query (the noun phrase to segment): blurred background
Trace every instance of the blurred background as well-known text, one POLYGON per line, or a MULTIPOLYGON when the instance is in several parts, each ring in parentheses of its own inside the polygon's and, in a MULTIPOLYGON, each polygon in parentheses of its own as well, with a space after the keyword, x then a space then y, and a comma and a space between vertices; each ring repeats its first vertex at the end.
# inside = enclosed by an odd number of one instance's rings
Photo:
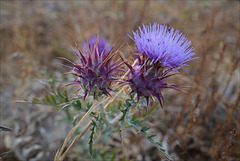
MULTIPOLYGON (((63 62, 57 57, 75 58, 71 48, 74 41, 81 43, 89 37, 97 34, 112 42, 118 41, 117 46, 127 41, 134 50, 133 41, 128 38, 127 34, 131 35, 142 23, 147 24, 152 23, 165 24, 181 31, 191 41, 198 59, 188 63, 189 67, 184 68, 189 72, 171 79, 172 83, 193 86, 187 89, 188 93, 184 93, 168 90, 164 96, 166 103, 165 116, 160 107, 150 118, 154 131, 158 133, 157 140, 163 142, 163 147, 168 149, 168 153, 176 160, 200 161, 205 160, 218 160, 237 161, 240 157, 240 131, 239 120, 240 112, 239 101, 240 97, 239 82, 240 5, 240 1, 190 1, 186 0, 176 1, 172 0, 156 1, 145 0, 137 1, 108 0, 96 1, 36 1, 0 1, 0 8, 1 19, 0 28, 0 37, 1 41, 0 54, 0 95, 0 125, 10 127, 20 132, 9 133, 0 131, 0 154, 11 150, 15 153, 2 160, 15 160, 48 161, 52 160, 57 150, 72 127, 72 123, 63 119, 67 116, 63 111, 59 112, 55 107, 32 104, 15 103, 16 100, 30 99, 34 97, 41 99, 47 92, 46 87, 43 80, 64 78, 63 73, 68 71, 57 64, 63 62)), ((142 160, 151 161, 164 160, 160 152, 143 137, 128 131, 122 146, 119 136, 115 137, 104 151, 99 151, 99 157, 104 158, 105 153, 109 153, 110 158, 99 160, 142 160)), ((66 160, 70 161, 91 159, 87 145, 80 142, 66 160)), ((126 58, 130 55, 126 44, 122 49, 126 58)))

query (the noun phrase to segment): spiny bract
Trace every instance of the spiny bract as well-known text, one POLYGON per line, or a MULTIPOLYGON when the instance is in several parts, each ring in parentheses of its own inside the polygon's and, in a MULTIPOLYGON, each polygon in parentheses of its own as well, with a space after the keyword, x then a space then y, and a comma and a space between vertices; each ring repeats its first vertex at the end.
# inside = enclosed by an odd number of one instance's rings
POLYGON ((154 101, 154 97, 156 97, 160 103, 161 107, 163 107, 164 99, 163 100, 162 90, 166 88, 170 88, 178 90, 178 87, 174 85, 169 85, 165 82, 165 78, 177 74, 171 74, 169 73, 173 70, 169 69, 165 70, 164 69, 160 64, 155 64, 153 65, 148 62, 146 64, 144 60, 144 57, 140 56, 138 56, 138 64, 134 66, 132 66, 125 62, 125 64, 129 67, 130 71, 130 73, 128 77, 128 80, 126 80, 125 84, 129 84, 132 90, 133 91, 129 94, 134 93, 138 94, 137 95, 137 101, 139 102, 140 97, 142 96, 146 98, 147 104, 148 106, 149 102, 149 98, 153 99, 154 101))
POLYGON ((88 47, 87 55, 86 57, 84 53, 83 54, 75 42, 76 47, 78 50, 78 52, 74 50, 75 54, 77 55, 80 60, 80 64, 76 64, 64 58, 66 60, 74 66, 72 67, 65 65, 63 66, 70 68, 73 72, 70 73, 73 74, 78 77, 71 83, 64 86, 67 86, 75 84, 81 84, 82 87, 85 91, 84 99, 86 98, 89 93, 93 94, 95 98, 100 95, 104 94, 106 95, 110 95, 109 90, 111 90, 110 86, 111 82, 116 80, 112 77, 112 72, 120 66, 119 64, 115 63, 111 64, 111 61, 114 55, 115 55, 112 51, 113 47, 109 48, 109 44, 107 44, 105 39, 101 38, 98 39, 93 41, 92 42, 90 38, 87 43, 88 47), (102 50, 102 48, 105 43, 105 46, 102 50), (108 48, 108 50, 106 53, 106 48, 108 48), (98 50, 100 46, 101 50, 98 50))

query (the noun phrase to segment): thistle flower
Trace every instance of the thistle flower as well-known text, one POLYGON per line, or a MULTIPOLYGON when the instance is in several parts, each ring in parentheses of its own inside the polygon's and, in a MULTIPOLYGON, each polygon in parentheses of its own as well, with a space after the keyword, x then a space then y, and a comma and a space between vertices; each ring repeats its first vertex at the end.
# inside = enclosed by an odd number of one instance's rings
POLYGON ((191 45, 191 41, 188 41, 183 34, 178 31, 179 30, 174 30, 173 28, 169 28, 165 25, 159 25, 155 23, 153 24, 155 25, 144 26, 144 24, 142 30, 139 26, 139 31, 135 32, 133 32, 134 37, 129 36, 135 43, 137 48, 138 54, 139 55, 144 55, 147 59, 146 61, 150 60, 152 64, 153 63, 157 63, 158 61, 161 66, 167 67, 170 69, 174 68, 173 69, 177 71, 176 68, 179 67, 183 68, 183 66, 186 66, 185 63, 191 60, 196 59, 191 57, 195 55, 193 52, 193 48, 189 48, 191 45))
POLYGON ((110 85, 112 81, 114 81, 113 77, 112 76, 112 72, 120 66, 121 65, 115 63, 111 64, 111 61, 114 55, 112 51, 113 47, 109 48, 108 44, 100 38, 100 39, 92 41, 91 40, 87 43, 89 50, 88 48, 87 56, 84 56, 84 55, 79 48, 75 42, 76 47, 78 50, 78 52, 73 49, 75 53, 78 57, 80 60, 80 64, 76 64, 67 59, 63 58, 73 65, 73 67, 72 67, 65 65, 63 66, 70 68, 74 72, 70 72, 70 73, 78 77, 71 83, 64 86, 67 86, 75 84, 80 84, 81 86, 85 91, 84 99, 86 98, 89 93, 93 94, 95 99, 97 93, 97 96, 102 94, 109 95, 110 95, 109 90, 111 90, 110 85), (104 44, 105 46, 106 47, 102 48, 104 44), (106 50, 108 47, 108 53, 106 50))
POLYGON ((126 84, 129 84, 132 90, 132 93, 137 93, 137 101, 139 102, 140 97, 142 96, 146 98, 147 104, 149 103, 149 98, 153 99, 153 101, 155 96, 160 103, 163 108, 164 99, 163 98, 162 91, 167 88, 179 90, 179 86, 175 85, 168 85, 165 80, 165 78, 175 75, 176 73, 171 74, 174 69, 177 73, 178 72, 176 68, 185 66, 185 63, 196 58, 192 58, 195 54, 192 52, 194 48, 188 48, 191 46, 191 42, 186 39, 184 35, 177 30, 175 31, 172 27, 171 29, 164 25, 159 25, 155 23, 153 24, 155 25, 143 26, 142 30, 139 26, 139 31, 133 32, 134 38, 130 37, 135 43, 137 48, 138 61, 138 65, 132 66, 125 62, 131 71, 129 75, 128 80, 126 80, 126 84))
POLYGON ((108 43, 106 39, 102 38, 98 38, 97 36, 93 36, 88 39, 88 43, 84 42, 84 48, 87 52, 89 49, 89 45, 92 50, 93 50, 96 43, 98 42, 98 51, 100 54, 104 51, 104 53, 108 53, 110 52, 112 47, 110 43, 108 43), (105 51, 103 50, 105 49, 105 51))
POLYGON ((149 98, 150 98, 155 101, 154 97, 156 97, 160 103, 161 107, 163 107, 164 99, 163 100, 162 90, 168 88, 179 90, 177 86, 173 85, 169 85, 165 82, 165 78, 169 77, 176 74, 177 73, 170 74, 172 70, 166 70, 158 63, 153 65, 148 62, 146 64, 144 57, 143 57, 138 56, 138 64, 134 67, 125 62, 125 64, 129 67, 130 71, 129 75, 128 80, 126 80, 125 84, 129 84, 132 90, 130 94, 135 93, 137 94, 137 101, 138 103, 141 96, 145 97, 147 102, 147 107, 149 103, 149 98))

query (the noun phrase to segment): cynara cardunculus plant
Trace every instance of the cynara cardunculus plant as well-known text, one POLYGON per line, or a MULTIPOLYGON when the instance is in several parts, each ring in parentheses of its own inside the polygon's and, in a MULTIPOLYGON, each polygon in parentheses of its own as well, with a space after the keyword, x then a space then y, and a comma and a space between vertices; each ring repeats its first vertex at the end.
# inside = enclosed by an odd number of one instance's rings
POLYGON ((129 75, 129 78, 126 82, 131 86, 132 92, 137 94, 137 101, 142 96, 146 98, 147 104, 148 104, 150 98, 154 99, 155 96, 159 101, 162 107, 164 102, 162 94, 162 90, 166 88, 170 88, 178 90, 178 86, 174 85, 168 85, 164 79, 177 73, 170 74, 173 70, 178 72, 177 69, 179 67, 183 68, 186 62, 193 60, 192 56, 196 54, 193 53, 193 48, 189 48, 192 42, 186 39, 184 35, 177 30, 175 31, 172 27, 171 29, 164 25, 159 25, 155 23, 153 26, 144 26, 143 24, 143 29, 139 28, 139 31, 133 33, 134 37, 131 39, 135 42, 137 49, 138 61, 138 65, 133 67, 126 63, 129 68, 130 68, 131 72, 129 75))
POLYGON ((130 127, 134 128, 143 135, 161 151, 168 159, 171 158, 162 147, 160 143, 153 139, 154 135, 147 132, 149 128, 141 125, 146 119, 152 113, 156 106, 152 106, 150 110, 145 112, 138 118, 135 114, 136 107, 141 97, 145 98, 148 106, 150 98, 154 101, 157 98, 163 108, 164 101, 162 91, 167 88, 179 90, 179 86, 167 84, 166 78, 179 73, 178 68, 184 68, 186 62, 194 59, 193 48, 190 48, 191 42, 187 40, 183 34, 176 30, 165 25, 151 24, 148 26, 144 26, 134 33, 132 39, 136 45, 136 53, 137 57, 132 66, 125 61, 112 63, 114 55, 120 50, 113 52, 113 46, 104 39, 94 36, 89 38, 83 45, 82 52, 75 42, 76 48, 75 53, 79 59, 79 65, 67 59, 63 58, 69 62, 72 66, 62 65, 71 69, 70 73, 76 76, 76 80, 64 86, 76 84, 80 85, 84 92, 84 101, 77 96, 71 99, 66 91, 62 92, 58 89, 53 89, 53 95, 48 96, 41 101, 33 98, 33 103, 44 103, 61 106, 61 109, 66 109, 67 114, 71 121, 75 120, 79 116, 83 116, 73 128, 72 128, 55 157, 54 161, 63 161, 81 137, 88 131, 90 131, 88 143, 90 154, 93 155, 93 148, 94 140, 98 130, 103 132, 101 136, 108 136, 104 139, 112 138, 114 132, 120 132, 123 139, 125 129, 130 127), (79 127, 83 127, 86 129, 81 129, 82 132, 76 136, 65 152, 64 150, 72 137, 79 127), (116 83, 113 89, 116 93, 110 98, 111 84, 113 81, 121 82, 125 86, 120 89, 121 84, 116 83), (125 94, 129 86, 133 93, 137 95, 137 104, 133 95, 129 96, 125 94), (91 93, 94 98, 105 95, 107 96, 99 99, 90 100, 85 98, 91 93), (124 63, 128 66, 130 73, 123 69, 116 70, 124 63), (81 125, 88 116, 91 120, 86 127, 81 125), (116 71, 125 71, 126 73, 120 77, 116 77, 121 74, 116 71), (78 115, 71 116, 69 108, 78 115), (106 109, 113 103, 113 108, 106 109))
POLYGON ((111 61, 114 55, 115 55, 112 50, 113 48, 106 40, 102 38, 93 37, 87 40, 89 41, 84 45, 88 47, 87 53, 83 53, 75 43, 77 50, 78 48, 78 52, 74 50, 75 54, 77 55, 80 60, 80 64, 76 64, 71 61, 64 58, 66 60, 74 66, 72 67, 64 65, 72 70, 71 74, 73 74, 78 77, 71 83, 66 85, 66 86, 76 84, 80 84, 81 86, 85 91, 84 100, 89 94, 93 94, 94 98, 103 94, 108 95, 110 95, 109 90, 111 90, 110 85, 113 80, 114 82, 113 74, 112 74, 114 70, 118 68, 120 65, 115 63, 111 64, 111 61))

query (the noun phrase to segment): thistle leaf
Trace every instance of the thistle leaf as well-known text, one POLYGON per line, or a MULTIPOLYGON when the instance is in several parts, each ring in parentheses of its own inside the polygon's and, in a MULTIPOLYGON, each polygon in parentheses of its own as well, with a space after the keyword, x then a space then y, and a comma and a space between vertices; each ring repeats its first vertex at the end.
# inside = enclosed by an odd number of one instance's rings
POLYGON ((89 143, 88 141, 89 145, 89 151, 92 158, 93 152, 93 142, 95 131, 96 126, 97 126, 95 121, 92 121, 92 125, 91 132, 89 136, 89 143))

